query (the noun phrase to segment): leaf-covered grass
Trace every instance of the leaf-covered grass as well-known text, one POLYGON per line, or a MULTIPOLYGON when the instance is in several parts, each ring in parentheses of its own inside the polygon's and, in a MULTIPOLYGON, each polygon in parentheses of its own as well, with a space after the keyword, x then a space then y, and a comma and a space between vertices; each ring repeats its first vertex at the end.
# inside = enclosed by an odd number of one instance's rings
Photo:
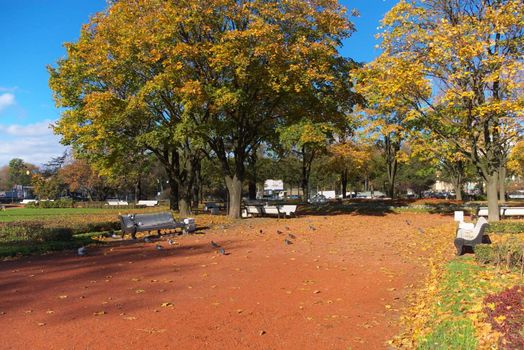
POLYGON ((486 297, 500 292, 522 282, 521 276, 517 271, 498 268, 490 265, 478 265, 472 256, 462 256, 449 261, 436 262, 432 264, 430 275, 424 288, 418 291, 415 296, 411 307, 402 318, 407 331, 394 339, 391 344, 399 348, 412 348, 424 350, 451 349, 457 350, 484 349, 497 348, 501 334, 493 329, 486 313, 486 297))
POLYGON ((429 335, 419 347, 422 350, 433 350, 440 349, 444 350, 453 349, 468 349, 475 350, 477 347, 477 341, 475 337, 475 330, 471 321, 462 319, 455 321, 445 321, 441 323, 435 328, 434 332, 429 335))
POLYGON ((425 337, 421 339, 419 349, 455 349, 472 350, 477 348, 477 341, 475 335, 475 329, 472 321, 464 316, 471 308, 473 299, 477 293, 470 291, 478 291, 481 283, 476 275, 480 268, 476 265, 468 263, 463 259, 458 259, 450 262, 445 272, 440 290, 436 297, 437 301, 437 308, 434 315, 435 319, 435 329, 425 337), (441 315, 452 316, 450 319, 445 318, 442 320, 439 319, 441 315), (463 292, 468 288, 470 292, 463 292))

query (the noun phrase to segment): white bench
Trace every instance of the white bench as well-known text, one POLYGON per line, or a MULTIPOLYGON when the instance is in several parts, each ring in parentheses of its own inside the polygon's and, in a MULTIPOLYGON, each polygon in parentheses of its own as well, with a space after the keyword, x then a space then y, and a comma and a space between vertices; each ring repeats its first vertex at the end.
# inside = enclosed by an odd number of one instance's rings
POLYGON ((280 210, 278 206, 263 206, 265 207, 261 207, 264 215, 277 215, 280 219, 280 215, 283 214, 280 210))
POLYGON ((251 205, 247 205, 246 208, 247 212, 247 216, 256 216, 256 217, 264 215, 263 214, 263 212, 260 206, 251 205))
POLYGON ((153 207, 158 205, 158 200, 139 200, 137 203, 137 205, 142 205, 148 207, 153 207))
POLYGON ((107 200, 107 204, 110 206, 127 206, 130 204, 126 201, 116 200, 107 200))
POLYGON ((37 203, 38 201, 34 199, 25 199, 20 202, 20 203, 25 205, 26 204, 33 203, 37 203))
POLYGON ((487 226, 488 222, 484 217, 480 217, 477 222, 473 228, 460 228, 457 230, 456 237, 454 241, 455 246, 457 250, 457 255, 462 255, 463 251, 463 247, 468 246, 473 247, 478 244, 482 243, 484 232, 487 226))
MULTIPOLYGON (((499 208, 500 212, 500 216, 502 217, 511 216, 524 216, 524 207, 513 207, 503 206, 499 208)), ((488 208, 486 207, 479 207, 477 211, 477 216, 479 216, 483 217, 488 216, 488 208)))
POLYGON ((297 205, 282 205, 280 208, 280 212, 285 214, 285 216, 292 216, 290 215, 296 216, 297 205))

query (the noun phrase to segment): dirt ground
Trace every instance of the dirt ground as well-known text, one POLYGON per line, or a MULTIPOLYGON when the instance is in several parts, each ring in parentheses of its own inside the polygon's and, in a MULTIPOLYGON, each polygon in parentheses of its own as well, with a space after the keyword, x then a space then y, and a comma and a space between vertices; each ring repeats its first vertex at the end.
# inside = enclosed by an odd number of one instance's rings
POLYGON ((387 349, 385 342, 399 332, 398 317, 409 302, 406 297, 413 289, 422 284, 426 269, 421 262, 428 253, 409 245, 413 237, 439 233, 428 229, 451 223, 451 218, 438 215, 405 213, 370 216, 358 215, 312 216, 295 219, 248 219, 229 226, 218 226, 194 235, 173 237, 174 244, 169 244, 167 235, 152 243, 124 241, 88 249, 88 256, 80 257, 73 251, 0 262, 0 348, 5 349, 344 349, 387 349), (221 255, 211 240, 223 247, 227 255, 221 255))

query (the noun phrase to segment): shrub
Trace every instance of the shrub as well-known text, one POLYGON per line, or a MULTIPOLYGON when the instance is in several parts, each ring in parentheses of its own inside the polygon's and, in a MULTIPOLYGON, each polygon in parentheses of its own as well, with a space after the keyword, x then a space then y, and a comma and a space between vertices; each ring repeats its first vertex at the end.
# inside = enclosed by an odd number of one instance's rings
POLYGON ((524 262, 524 243, 516 237, 513 236, 504 242, 489 245, 483 244, 475 246, 475 257, 478 262, 483 264, 490 263, 496 265, 503 265, 508 269, 517 267, 520 268, 524 262))
POLYGON ((72 199, 65 198, 53 201, 49 201, 45 200, 36 202, 32 202, 25 205, 26 208, 73 208, 74 204, 72 199))
POLYGON ((84 222, 54 223, 43 221, 20 221, 14 222, 0 223, 0 241, 4 242, 17 241, 39 242, 62 241, 67 241, 72 239, 73 235, 95 232, 110 231, 117 230, 121 227, 117 221, 97 222, 84 222))
POLYGON ((484 311, 487 315, 487 321, 492 324, 493 329, 502 333, 499 345, 501 349, 524 349, 524 327, 523 329, 524 321, 524 286, 515 286, 500 293, 488 296, 484 300, 485 307, 484 311))
POLYGON ((490 223, 487 229, 487 233, 493 233, 502 234, 506 233, 511 234, 524 233, 524 221, 500 221, 496 222, 490 223))
POLYGON ((474 247, 475 257, 476 261, 482 264, 485 264, 494 262, 494 245, 488 244, 479 244, 474 247))
POLYGON ((23 241, 38 242, 61 241, 71 240, 74 232, 70 229, 62 227, 46 227, 43 223, 37 222, 17 222, 19 223, 9 222, 10 223, 5 223, 0 226, 0 240, 5 241, 23 241))

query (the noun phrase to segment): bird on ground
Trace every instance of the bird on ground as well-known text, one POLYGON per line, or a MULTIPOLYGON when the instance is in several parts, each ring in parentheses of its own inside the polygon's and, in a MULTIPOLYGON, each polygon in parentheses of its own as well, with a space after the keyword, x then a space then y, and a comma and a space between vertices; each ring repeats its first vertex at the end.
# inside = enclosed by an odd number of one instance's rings
POLYGON ((219 248, 221 246, 213 241, 211 241, 211 246, 215 248, 219 248))
POLYGON ((277 234, 281 235, 283 232, 279 230, 275 231, 277 232, 277 234))
POLYGON ((170 239, 167 240, 167 241, 169 245, 174 245, 175 243, 176 242, 170 239))
POLYGON ((408 226, 411 225, 410 221, 409 220, 405 220, 405 221, 408 226))
POLYGON ((418 228, 418 231, 422 234, 426 232, 421 228, 418 228))
POLYGON ((163 248, 161 245, 157 244, 156 247, 157 250, 162 250, 163 248))
POLYGON ((289 231, 291 229, 287 226, 285 226, 285 229, 289 231))
POLYGON ((310 224, 309 229, 313 231, 317 229, 313 226, 311 225, 310 224))
POLYGON ((78 248, 77 252, 79 256, 83 256, 86 255, 87 251, 85 247, 82 247, 78 248))
POLYGON ((285 239, 284 242, 286 245, 290 245, 294 243, 293 242, 287 239, 285 239))
POLYGON ((144 242, 149 243, 153 242, 152 241, 149 237, 145 237, 144 240, 144 242))
POLYGON ((291 233, 288 233, 288 236, 293 239, 296 239, 296 236, 291 233))
POLYGON ((225 251, 225 249, 221 248, 220 248, 218 252, 222 255, 227 255, 225 251))
POLYGON ((262 235, 264 233, 262 229, 259 230, 259 231, 262 235))

